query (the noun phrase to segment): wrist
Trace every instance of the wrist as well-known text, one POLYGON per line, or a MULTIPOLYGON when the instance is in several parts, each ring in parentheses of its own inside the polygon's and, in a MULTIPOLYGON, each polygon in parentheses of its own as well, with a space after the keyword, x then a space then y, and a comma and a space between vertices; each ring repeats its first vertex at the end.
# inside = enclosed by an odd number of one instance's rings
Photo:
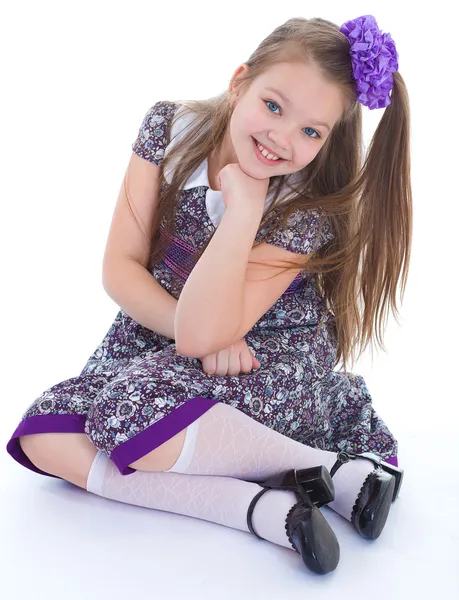
POLYGON ((261 207, 248 201, 247 202, 234 205, 231 205, 226 208, 226 212, 230 215, 234 215, 236 217, 243 218, 245 222, 248 220, 260 223, 264 213, 264 206, 261 207))

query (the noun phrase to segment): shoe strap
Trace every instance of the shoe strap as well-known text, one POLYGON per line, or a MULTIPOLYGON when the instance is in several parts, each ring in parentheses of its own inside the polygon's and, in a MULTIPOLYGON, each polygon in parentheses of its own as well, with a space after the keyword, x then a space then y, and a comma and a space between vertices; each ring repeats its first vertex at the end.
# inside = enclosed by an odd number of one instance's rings
POLYGON ((349 451, 340 451, 337 455, 337 459, 330 471, 330 476, 333 478, 334 475, 339 468, 344 464, 348 462, 352 459, 355 459, 356 455, 353 452, 349 451))
POLYGON ((260 539, 264 539, 256 533, 253 527, 252 520, 253 511, 257 502, 261 496, 265 493, 271 489, 269 488, 263 488, 260 492, 255 495, 250 504, 248 509, 247 516, 247 524, 250 532, 258 538, 260 539))
POLYGON ((375 467, 381 467, 383 463, 382 459, 378 456, 370 452, 356 453, 349 449, 338 452, 337 460, 330 471, 331 478, 333 477, 337 470, 344 464, 348 462, 357 458, 364 458, 369 460, 373 463, 375 467))

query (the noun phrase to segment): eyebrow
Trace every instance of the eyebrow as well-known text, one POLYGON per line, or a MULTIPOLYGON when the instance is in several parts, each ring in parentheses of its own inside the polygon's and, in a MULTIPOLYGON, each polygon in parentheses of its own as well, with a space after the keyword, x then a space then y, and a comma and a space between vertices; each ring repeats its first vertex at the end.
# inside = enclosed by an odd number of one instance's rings
MULTIPOLYGON (((277 94, 287 105, 292 106, 292 105, 291 101, 278 90, 276 88, 270 87, 266 87, 265 89, 273 92, 277 94)), ((312 119, 310 119, 311 124, 320 125, 326 127, 330 132, 331 130, 329 124, 324 122, 312 119)))

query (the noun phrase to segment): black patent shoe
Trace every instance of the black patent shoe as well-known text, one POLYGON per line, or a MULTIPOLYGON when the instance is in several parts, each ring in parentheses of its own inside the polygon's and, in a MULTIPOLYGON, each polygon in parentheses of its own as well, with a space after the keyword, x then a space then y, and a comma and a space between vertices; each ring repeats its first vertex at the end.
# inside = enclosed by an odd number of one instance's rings
POLYGON ((365 458, 373 462, 374 466, 380 468, 391 475, 395 478, 395 486, 392 501, 396 500, 399 494, 403 480, 404 472, 402 469, 384 461, 381 457, 373 453, 367 452, 359 453, 355 453, 351 450, 348 450, 339 452, 337 461, 330 471, 331 478, 342 463, 343 464, 358 457, 361 458, 365 458))
MULTIPOLYGON (((340 554, 339 544, 335 534, 321 512, 311 501, 305 492, 301 492, 302 500, 291 508, 286 517, 286 534, 294 550, 300 554, 305 565, 314 572, 320 574, 325 574, 334 570, 339 562, 340 554)), ((265 487, 253 499, 249 507, 247 515, 247 522, 250 532, 260 539, 264 539, 255 532, 252 522, 252 516, 254 508, 259 498, 268 491, 275 488, 265 487)))
POLYGON ((274 475, 264 482, 255 482, 264 488, 282 490, 290 490, 295 492, 299 501, 306 499, 319 507, 331 502, 335 499, 334 485, 330 474, 324 465, 314 467, 300 470, 291 469, 274 475))
POLYGON ((341 465, 357 458, 365 458, 373 462, 376 468, 367 476, 357 497, 351 516, 351 522, 360 534, 367 539, 377 539, 380 535, 386 522, 392 502, 397 498, 403 478, 403 470, 386 463, 379 457, 371 453, 364 453, 358 454, 348 450, 338 453, 338 459, 330 471, 332 478, 341 465))

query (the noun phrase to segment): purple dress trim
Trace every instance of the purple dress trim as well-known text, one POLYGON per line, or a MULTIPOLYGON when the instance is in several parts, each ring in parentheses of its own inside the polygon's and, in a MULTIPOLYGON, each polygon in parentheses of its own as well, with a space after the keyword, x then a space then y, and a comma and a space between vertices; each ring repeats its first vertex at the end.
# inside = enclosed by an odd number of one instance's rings
MULTIPOLYGON (((128 475, 137 471, 127 465, 141 458, 161 445, 194 422, 219 401, 212 399, 195 397, 190 399, 171 413, 149 427, 139 434, 115 448, 110 458, 118 468, 122 475, 128 475)), ((86 415, 57 414, 33 416, 21 422, 13 434, 6 447, 9 454, 21 465, 37 473, 51 477, 61 478, 45 472, 35 466, 24 453, 19 443, 19 437, 39 433, 63 432, 84 433, 86 415)), ((384 460, 388 463, 398 467, 397 455, 384 460)))
POLYGON ((121 444, 115 448, 110 457, 117 467, 122 475, 128 475, 137 471, 128 465, 144 456, 166 442, 199 418, 219 401, 214 399, 196 397, 188 400, 176 409, 129 440, 121 444))
POLYGON ((393 456, 387 459, 384 459, 384 461, 396 467, 398 467, 398 460, 397 456, 393 456))
MULTIPOLYGON (((184 404, 134 437, 116 447, 110 457, 123 475, 128 475, 137 471, 127 465, 141 458, 161 445, 194 422, 219 401, 212 399, 195 397, 190 399, 184 404)), ((85 433, 85 427, 86 415, 52 414, 33 416, 21 422, 13 434, 7 445, 7 451, 17 462, 35 472, 52 477, 56 477, 37 468, 24 453, 18 440, 21 436, 39 433, 64 432, 85 433)))
POLYGON ((86 419, 86 415, 59 414, 50 414, 48 415, 36 415, 24 420, 19 424, 8 443, 6 448, 8 453, 21 465, 37 473, 52 477, 61 478, 45 472, 35 466, 25 454, 22 449, 19 442, 19 437, 26 435, 41 433, 59 432, 84 433, 84 428, 86 419))

